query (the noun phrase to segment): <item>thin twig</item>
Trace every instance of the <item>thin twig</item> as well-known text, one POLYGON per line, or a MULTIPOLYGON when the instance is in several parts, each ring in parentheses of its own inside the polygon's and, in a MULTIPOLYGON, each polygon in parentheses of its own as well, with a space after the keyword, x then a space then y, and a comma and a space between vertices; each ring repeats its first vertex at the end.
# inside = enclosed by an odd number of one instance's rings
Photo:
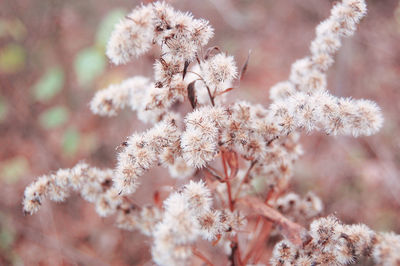
POLYGON ((246 183, 247 183, 248 177, 250 173, 250 172, 254 166, 257 162, 257 160, 253 160, 255 161, 252 161, 250 166, 247 171, 244 177, 239 185, 239 186, 235 194, 234 198, 235 200, 237 199, 239 195, 243 184, 246 183))
POLYGON ((246 265, 247 263, 256 251, 260 249, 256 247, 258 247, 263 243, 270 233, 270 231, 272 228, 272 223, 268 221, 261 219, 261 215, 256 223, 256 225, 255 230, 260 224, 260 229, 259 229, 257 234, 255 234, 256 230, 254 233, 254 237, 248 246, 248 250, 246 255, 243 261, 243 264, 246 265))
POLYGON ((195 72, 191 71, 187 71, 187 73, 191 73, 197 75, 204 84, 207 90, 212 106, 216 106, 215 105, 214 97, 212 96, 209 88, 202 76, 195 72))
POLYGON ((212 96, 209 88, 207 84, 204 82, 207 89, 208 94, 211 102, 212 106, 215 106, 214 97, 216 96, 212 96))
POLYGON ((240 250, 239 245, 238 235, 236 234, 234 238, 234 242, 235 241, 237 245, 236 246, 236 253, 235 251, 236 255, 237 261, 239 265, 240 266, 245 265, 242 262, 241 258, 241 254, 240 250))
POLYGON ((193 254, 199 258, 205 263, 209 266, 213 266, 215 265, 200 252, 200 251, 193 247, 192 250, 193 254))
POLYGON ((236 261, 237 253, 236 255, 237 248, 237 244, 236 242, 232 242, 231 245, 231 254, 229 255, 229 259, 231 263, 231 266, 235 266, 237 265, 236 261))
POLYGON ((222 178, 222 177, 221 173, 216 169, 210 166, 208 166, 204 168, 208 173, 222 183, 226 181, 222 178))

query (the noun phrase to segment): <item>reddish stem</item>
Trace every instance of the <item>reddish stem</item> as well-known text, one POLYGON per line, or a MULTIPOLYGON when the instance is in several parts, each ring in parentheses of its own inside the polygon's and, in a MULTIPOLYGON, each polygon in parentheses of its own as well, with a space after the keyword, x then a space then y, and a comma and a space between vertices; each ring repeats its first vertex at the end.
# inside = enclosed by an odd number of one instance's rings
MULTIPOLYGON (((260 256, 259 253, 259 248, 258 250, 259 243, 265 242, 272 228, 272 222, 276 223, 273 221, 269 222, 264 220, 263 222, 262 217, 263 216, 259 216, 256 222, 255 229, 253 230, 257 230, 259 224, 262 222, 262 227, 260 232, 257 237, 256 237, 250 242, 248 250, 244 260, 242 261, 245 265, 251 257, 255 254, 256 257, 254 263, 258 260, 260 256)), ((272 209, 268 202, 272 199, 277 197, 279 190, 272 188, 267 195, 264 201, 264 205, 271 209, 272 209)), ((263 202, 257 199, 259 205, 263 202)), ((255 201, 253 197, 253 202, 255 201)), ((269 221, 268 217, 266 217, 269 221)))
POLYGON ((196 256, 209 266, 214 266, 214 264, 203 255, 200 251, 193 247, 192 250, 193 254, 196 256))
POLYGON ((235 242, 237 243, 236 256, 238 263, 239 266, 244 265, 242 262, 241 257, 241 253, 239 247, 238 235, 236 233, 235 238, 235 242))
POLYGON ((254 254, 254 263, 257 264, 261 257, 264 251, 263 247, 263 243, 265 243, 269 236, 272 229, 272 223, 267 221, 266 221, 261 232, 261 236, 259 239, 259 241, 256 246, 254 254))
POLYGON ((229 201, 229 207, 232 212, 234 209, 234 203, 232 197, 231 187, 230 182, 228 175, 226 163, 225 156, 223 151, 221 151, 221 155, 222 163, 224 171, 225 178, 225 182, 227 186, 228 197, 229 201))
POLYGON ((249 260, 252 256, 255 249, 260 240, 262 234, 261 234, 264 228, 265 224, 265 223, 261 218, 261 216, 260 215, 257 219, 256 224, 254 228, 254 231, 255 233, 258 228, 260 223, 261 223, 261 229, 257 235, 257 236, 254 237, 249 244, 247 250, 246 255, 243 261, 243 264, 246 265, 249 260))
MULTIPOLYGON (((224 171, 225 178, 225 182, 227 186, 228 197, 229 201, 229 207, 231 211, 234 211, 234 202, 232 196, 231 186, 230 183, 230 179, 228 175, 228 171, 227 168, 225 155, 224 151, 221 151, 221 158, 224 171)), ((230 257, 230 258, 232 265, 239 265, 239 266, 243 265, 241 259, 239 244, 237 234, 232 242, 232 253, 230 257)))
POLYGON ((243 184, 246 183, 247 183, 248 177, 250 173, 250 172, 256 163, 258 161, 254 160, 256 161, 252 161, 250 166, 241 182, 239 185, 239 186, 235 194, 235 200, 237 199, 239 195, 243 184))

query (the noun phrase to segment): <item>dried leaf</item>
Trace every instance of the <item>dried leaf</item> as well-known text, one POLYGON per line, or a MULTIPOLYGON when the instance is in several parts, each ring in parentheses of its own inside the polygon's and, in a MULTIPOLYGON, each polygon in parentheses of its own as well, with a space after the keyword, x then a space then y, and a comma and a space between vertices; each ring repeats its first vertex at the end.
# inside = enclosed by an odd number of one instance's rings
POLYGON ((155 191, 153 195, 153 199, 155 203, 155 204, 159 206, 162 201, 161 200, 160 192, 158 191, 159 190, 155 191))
POLYGON ((279 212, 266 204, 258 198, 249 196, 249 197, 242 198, 239 202, 244 204, 248 207, 254 212, 262 216, 268 220, 279 226, 286 238, 292 242, 293 244, 301 246, 306 239, 307 238, 306 229, 298 224, 291 221, 284 216, 279 212))
POLYGON ((185 61, 184 66, 183 72, 183 76, 182 79, 184 79, 187 73, 187 70, 190 64, 190 62, 189 61, 185 61))
POLYGON ((168 68, 168 63, 165 61, 166 60, 161 57, 159 60, 162 65, 164 68, 168 68))
POLYGON ((197 99, 195 93, 195 84, 196 80, 190 83, 189 83, 187 88, 188 96, 190 103, 193 109, 195 109, 197 104, 197 99))
POLYGON ((220 234, 219 233, 216 237, 216 238, 217 239, 212 242, 212 246, 216 246, 219 242, 221 238, 222 235, 220 234))
POLYGON ((251 50, 249 50, 247 58, 241 70, 240 76, 240 80, 242 80, 244 75, 245 74, 247 70, 250 57, 251 53, 251 50))
POLYGON ((225 159, 230 169, 230 179, 236 177, 239 167, 238 156, 236 152, 232 151, 225 151, 224 153, 225 159))
POLYGON ((215 46, 213 47, 208 48, 204 57, 205 60, 207 60, 210 56, 213 51, 217 51, 219 54, 221 51, 218 46, 215 46))
POLYGON ((229 88, 228 88, 224 90, 217 93, 216 95, 218 96, 228 92, 234 89, 233 87, 229 88))
POLYGON ((223 182, 223 180, 220 174, 219 173, 218 174, 216 170, 209 166, 210 167, 206 167, 205 170, 213 177, 217 179, 217 180, 221 182, 222 180, 223 182))

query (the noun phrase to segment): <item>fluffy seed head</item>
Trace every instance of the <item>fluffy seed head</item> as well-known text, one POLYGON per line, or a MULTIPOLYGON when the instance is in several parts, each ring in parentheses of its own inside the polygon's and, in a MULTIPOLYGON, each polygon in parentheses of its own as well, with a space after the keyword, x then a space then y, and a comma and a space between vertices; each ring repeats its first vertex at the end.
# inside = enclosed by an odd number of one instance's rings
POLYGON ((206 187, 204 182, 202 181, 196 182, 190 181, 189 184, 185 185, 183 192, 183 196, 184 196, 190 210, 191 210, 197 215, 201 215, 201 213, 209 211, 212 203, 211 194, 210 190, 206 187))
POLYGON ((217 135, 203 134, 206 133, 199 128, 195 129, 187 130, 182 134, 181 139, 181 145, 183 156, 188 165, 198 168, 204 167, 208 163, 213 160, 218 152, 217 145, 217 135))
POLYGON ((223 53, 220 53, 205 61, 202 67, 202 76, 207 84, 212 90, 221 91, 228 88, 233 79, 237 77, 237 68, 233 57, 227 55, 223 53))
POLYGON ((116 25, 108 43, 106 53, 110 60, 117 65, 126 63, 148 51, 150 49, 153 37, 153 24, 152 20, 153 16, 153 11, 151 5, 139 7, 116 25))

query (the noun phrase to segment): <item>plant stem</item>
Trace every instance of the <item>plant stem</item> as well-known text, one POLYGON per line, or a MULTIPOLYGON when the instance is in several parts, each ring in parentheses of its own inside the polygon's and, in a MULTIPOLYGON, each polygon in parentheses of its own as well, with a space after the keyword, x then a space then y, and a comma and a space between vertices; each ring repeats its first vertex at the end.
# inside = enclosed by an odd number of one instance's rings
POLYGON ((193 247, 192 250, 193 254, 196 256, 209 266, 214 266, 214 264, 203 255, 200 251, 193 247))
POLYGON ((239 195, 243 184, 247 182, 248 178, 250 172, 254 166, 256 164, 257 160, 253 161, 252 161, 250 166, 241 182, 239 185, 239 186, 235 194, 235 195, 234 199, 236 200, 237 199, 239 195))
POLYGON ((187 73, 191 73, 196 75, 200 78, 198 80, 202 81, 206 87, 208 93, 212 106, 216 106, 215 105, 214 97, 216 96, 212 96, 210 90, 208 86, 204 80, 202 76, 195 72, 191 71, 187 71, 187 73))
POLYGON ((232 197, 231 187, 230 182, 228 175, 226 163, 225 156, 223 151, 221 151, 221 156, 223 168, 224 169, 225 181, 226 182, 228 195, 229 205, 230 210, 233 211, 234 209, 234 203, 232 197))

